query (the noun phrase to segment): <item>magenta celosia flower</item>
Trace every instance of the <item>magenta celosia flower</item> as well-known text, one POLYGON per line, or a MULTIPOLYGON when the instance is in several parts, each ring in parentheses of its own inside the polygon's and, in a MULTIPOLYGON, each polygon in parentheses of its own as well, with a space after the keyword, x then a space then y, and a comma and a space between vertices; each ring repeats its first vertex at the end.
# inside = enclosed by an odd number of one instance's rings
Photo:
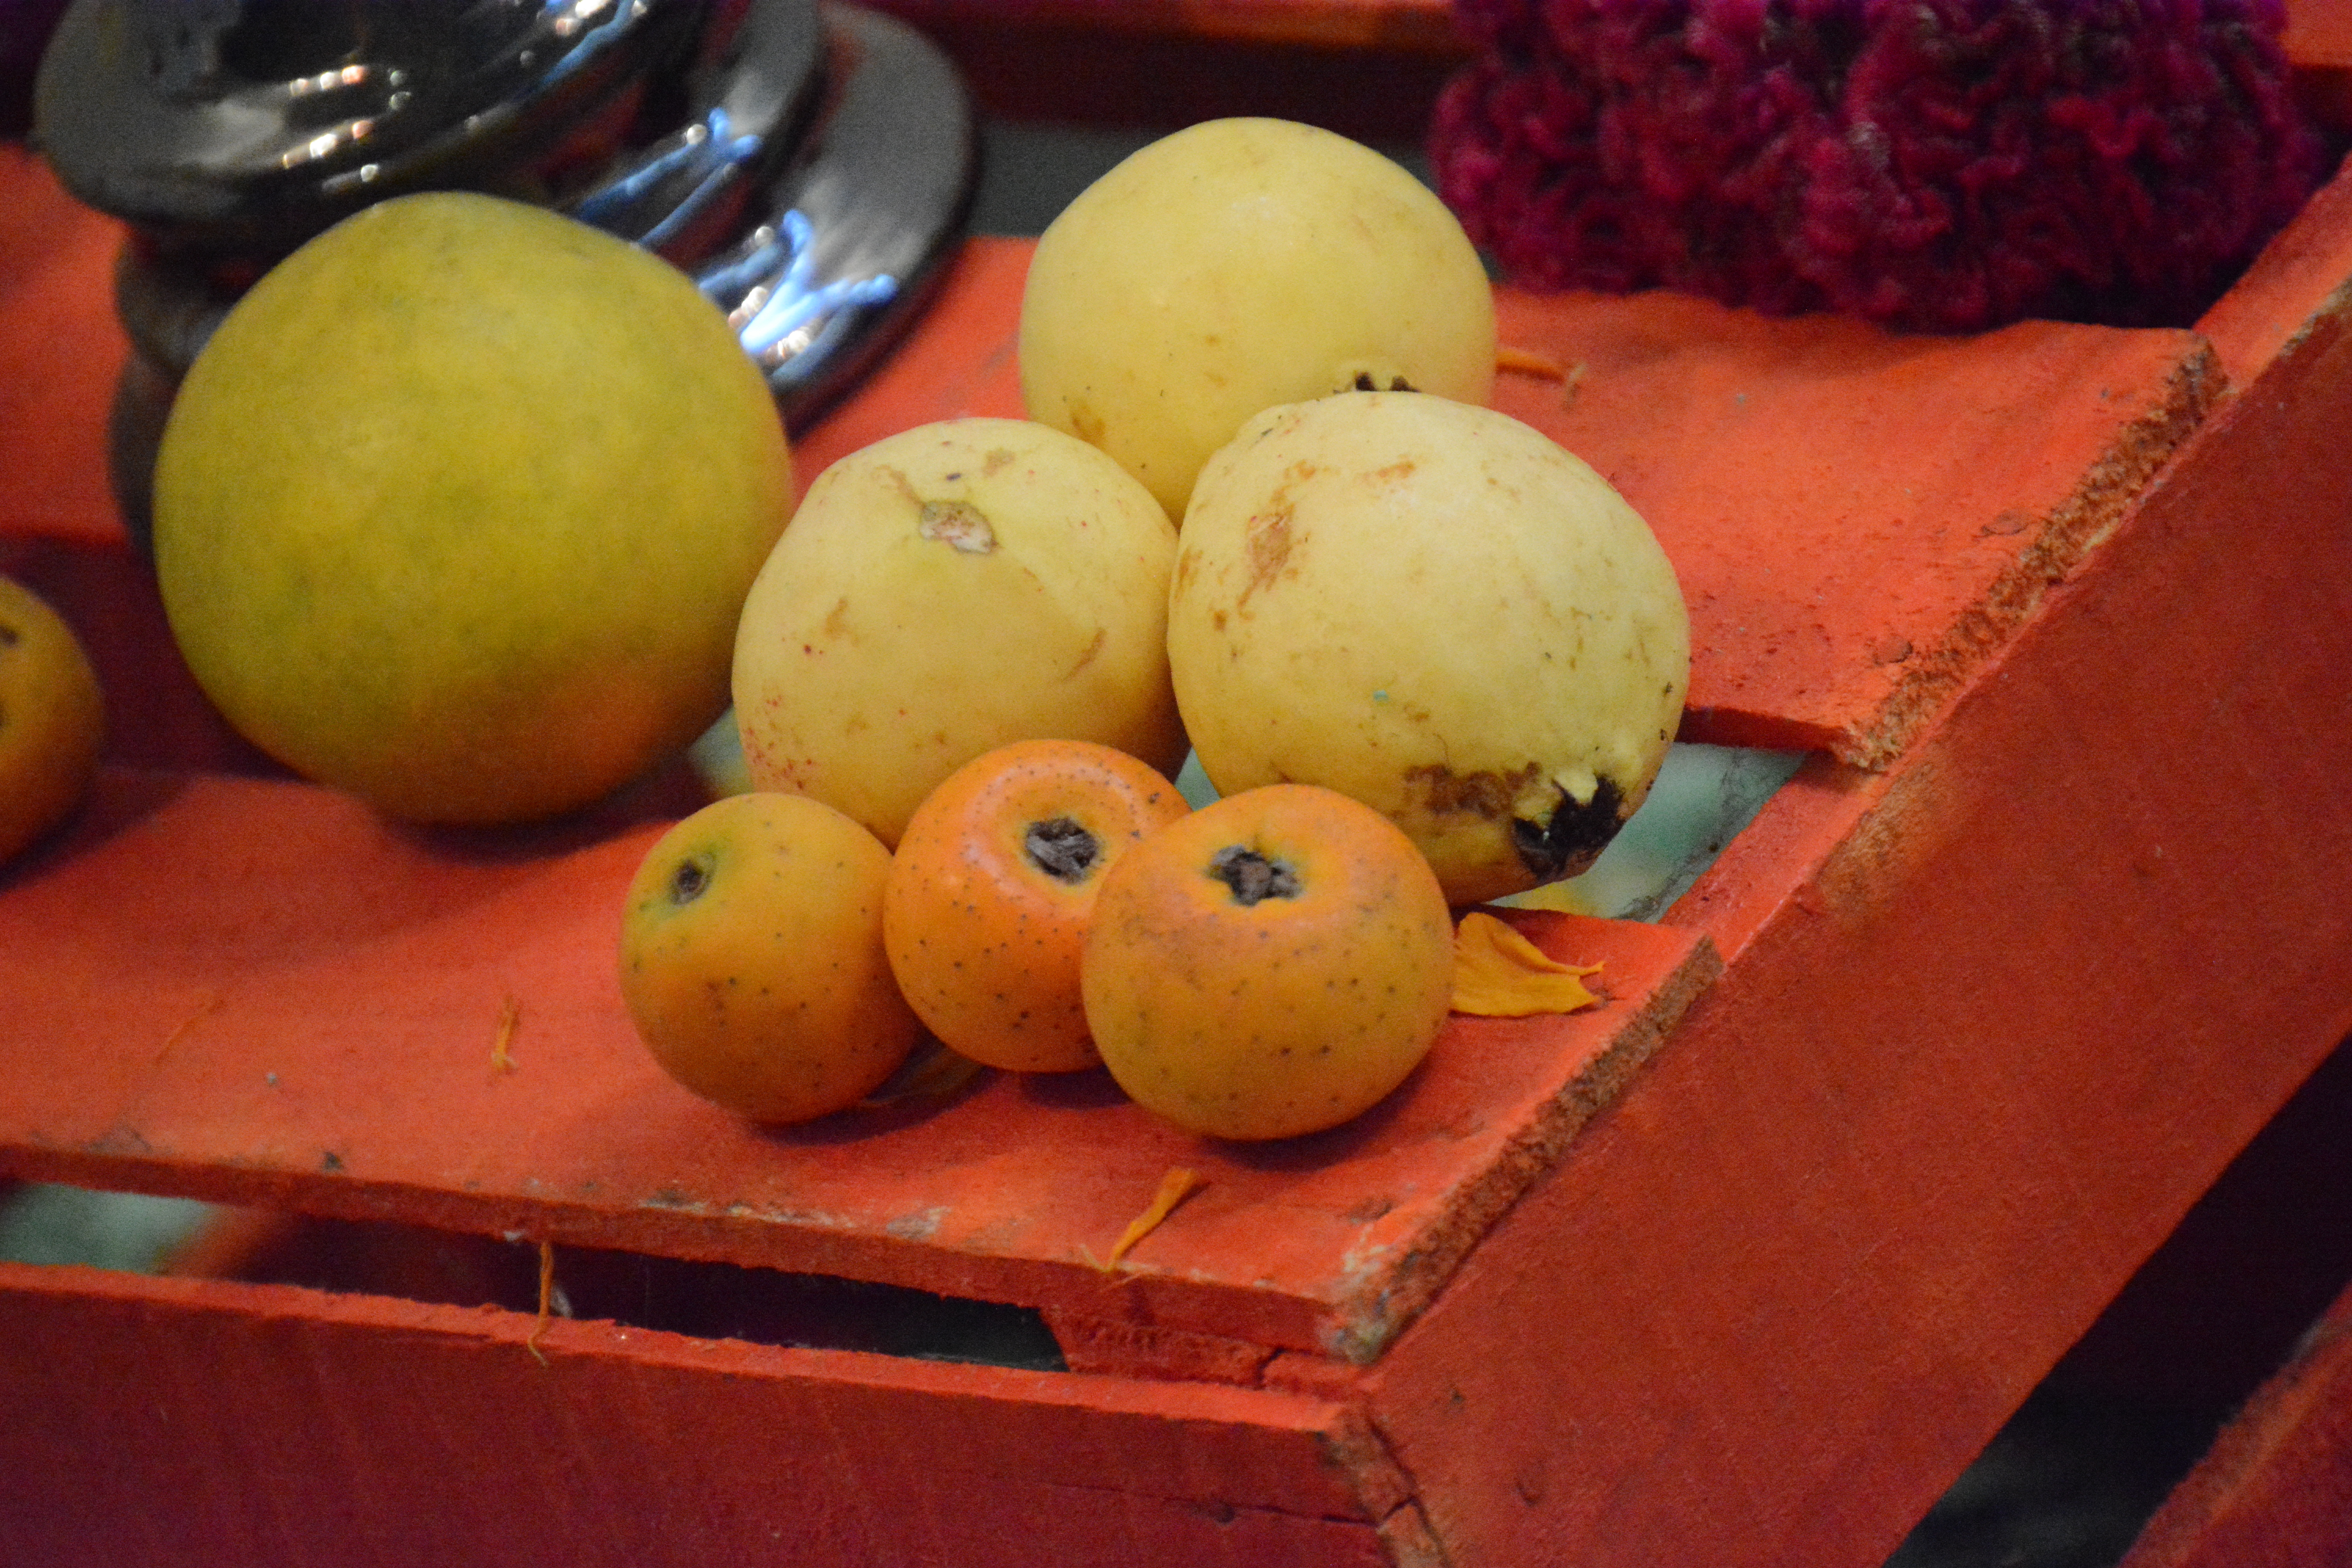
POLYGON ((1441 96, 1429 142, 1437 188, 1507 277, 1530 287, 1677 288, 1775 313, 1834 309, 1913 331, 1975 331, 2032 315, 2138 325, 2190 322, 2316 188, 2330 153, 2290 92, 2276 0, 1455 0, 1479 53, 1441 96))

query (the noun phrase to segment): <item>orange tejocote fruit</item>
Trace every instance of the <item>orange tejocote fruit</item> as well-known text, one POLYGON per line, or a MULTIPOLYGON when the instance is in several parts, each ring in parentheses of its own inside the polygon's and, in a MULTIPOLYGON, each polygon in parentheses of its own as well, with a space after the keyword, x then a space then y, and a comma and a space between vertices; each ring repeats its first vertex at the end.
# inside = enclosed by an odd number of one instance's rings
POLYGON ((103 692, 86 651, 70 626, 34 591, 9 578, 0 576, 0 863, 5 863, 62 823, 87 794, 100 763, 106 720, 103 692))
POLYGON ((1362 1113, 1398 1088, 1435 1042, 1449 1012, 1454 960, 1448 906, 1434 873, 1407 835, 1377 811, 1324 786, 1284 784, 1244 791, 1198 809, 1138 844, 1106 873, 1081 963, 1084 1007, 1097 1049, 1115 1079, 1139 1103, 1191 1131, 1236 1141, 1282 1138, 1330 1128, 1362 1113))
POLYGON ((1175 785, 1158 771, 1121 751, 1094 742, 1049 739, 1015 742, 985 753, 950 775, 916 810, 898 847, 884 898, 884 931, 890 962, 906 999, 942 1042, 971 1059, 1010 1071, 1076 1071, 1098 1063, 1079 994, 1079 959, 1098 889, 1109 868, 1130 848, 1190 809, 1175 785))
POLYGON ((863 826, 818 801, 796 795, 753 793, 723 797, 673 825, 648 848, 625 894, 618 956, 622 994, 643 1041, 666 1072, 691 1092, 755 1121, 792 1124, 849 1108, 879 1086, 909 1056, 921 1026, 897 990, 882 945, 881 906, 890 854, 863 826))

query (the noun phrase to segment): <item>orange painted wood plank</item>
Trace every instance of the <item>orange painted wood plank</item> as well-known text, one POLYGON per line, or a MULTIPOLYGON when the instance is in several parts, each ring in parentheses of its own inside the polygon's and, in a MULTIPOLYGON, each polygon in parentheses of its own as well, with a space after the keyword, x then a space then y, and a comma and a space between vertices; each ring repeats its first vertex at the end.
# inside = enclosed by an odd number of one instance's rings
POLYGON ((128 343, 112 314, 112 268, 122 230, 67 196, 36 157, 18 143, 0 142, 0 536, 45 536, 96 542, 121 537, 105 469, 107 417, 128 343))
POLYGON ((2343 0, 2290 0, 2286 7, 2287 24, 2284 43, 2289 58, 2298 65, 2315 67, 2352 67, 2352 5, 2343 0))
POLYGON ((2224 1429, 2208 1454, 2156 1511, 2120 1568, 2233 1568, 2260 1563, 2274 1568, 2328 1568, 2352 1560, 2352 1289, 2346 1290, 2315 1325, 2293 1360, 2262 1387, 2224 1429))
POLYGON ((1360 1358, 1370 1356, 1433 1295, 1482 1232, 1636 1068, 1716 969, 1699 933, 1553 915, 1519 917, 1541 942, 1578 963, 1603 963, 1609 1005, 1562 1018, 1454 1020, 1423 1068, 1393 1100, 1345 1129, 1267 1148, 1219 1146, 1157 1122, 1097 1073, 1055 1079, 995 1079, 948 1104, 846 1114, 801 1130, 757 1131, 671 1085, 635 1038, 614 977, 621 891, 661 823, 612 836, 574 826, 539 836, 444 837, 390 827, 352 799, 305 784, 201 775, 115 773, 77 837, 7 872, 0 902, 0 1170, 60 1180, 839 1275, 1360 1358), (1108 1275, 1095 1268, 1173 1165, 1196 1169, 1206 1184, 1108 1275), (491 1058, 509 1001, 520 1009, 506 1072, 491 1058))
POLYGON ((1982 335, 1907 338, 1832 316, 1775 321, 1664 290, 1623 299, 1582 292, 1537 297, 1506 289, 1498 298, 1504 342, 1568 367, 1568 383, 1511 374, 1500 378, 1494 402, 1593 464, 1650 522, 1677 570, 1692 613, 1694 659, 1685 739, 1819 751, 1872 767, 1893 759, 1931 710, 2030 610, 2042 584, 2078 560, 2207 410, 2221 380, 2208 347, 2192 334, 2032 321, 1982 335))
POLYGON ((1213 1385, 1148 1384, 717 1341, 517 1313, 309 1291, 0 1264, 0 1376, 13 1415, 0 1426, 0 1561, 59 1568, 96 1565, 539 1563, 648 1568, 729 1562, 1119 1565, 1150 1563, 1364 1568, 1393 1562, 1382 1541, 1411 1525, 1402 1479, 1358 1415, 1327 1400, 1213 1385))
POLYGON ((2336 426, 2352 379, 2352 331, 2340 306, 2316 318, 2252 385, 2226 405, 2101 547, 1895 769, 1782 793, 1756 825, 1803 868, 1783 898, 1720 905, 1741 927, 1728 970, 1645 1072, 1482 1246, 1447 1292, 1364 1377, 1376 1420, 1417 1482, 1434 1533, 1462 1561, 1878 1563, 2245 1142, 2352 1026, 2352 819, 2338 808, 2352 765, 2345 672, 2352 669, 2352 457, 2336 426))
MULTIPOLYGON (((877 0, 877 7, 921 26, 1054 26, 1226 40, 1297 44, 1362 50, 1464 54, 1469 47, 1455 18, 1452 0, 877 0)), ((2352 66, 2352 7, 2340 0, 2290 0, 2284 42, 2289 58, 2301 66, 2352 66)))
POLYGON ((2214 345, 2230 387, 2250 386, 2275 357, 2318 315, 2329 309, 2352 276, 2352 177, 2343 173, 2315 194, 2294 222, 2274 237, 2245 272, 2198 322, 2198 331, 2214 345))
POLYGON ((878 8, 919 26, 934 28, 971 26, 1055 28, 1241 43, 1270 43, 1339 49, 1456 55, 1467 52, 1449 0, 879 0, 878 8))

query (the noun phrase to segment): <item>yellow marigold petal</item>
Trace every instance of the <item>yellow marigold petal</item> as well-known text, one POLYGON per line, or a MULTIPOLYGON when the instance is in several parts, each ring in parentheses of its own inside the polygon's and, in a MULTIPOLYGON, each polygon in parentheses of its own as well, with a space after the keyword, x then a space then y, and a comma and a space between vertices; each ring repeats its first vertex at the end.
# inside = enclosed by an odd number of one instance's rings
POLYGON ((1183 1199, 1203 1184, 1195 1172, 1186 1168, 1171 1168, 1167 1172, 1152 1201, 1129 1226, 1100 1267, 1106 1270, 1114 1269, 1129 1251, 1161 1223, 1183 1199))
POLYGON ((1493 915, 1473 910, 1456 927, 1453 1006, 1454 1012, 1494 1016, 1517 1016, 1571 1012, 1600 1000, 1582 982, 1584 977, 1600 972, 1601 965, 1577 966, 1550 958, 1513 926, 1493 915))

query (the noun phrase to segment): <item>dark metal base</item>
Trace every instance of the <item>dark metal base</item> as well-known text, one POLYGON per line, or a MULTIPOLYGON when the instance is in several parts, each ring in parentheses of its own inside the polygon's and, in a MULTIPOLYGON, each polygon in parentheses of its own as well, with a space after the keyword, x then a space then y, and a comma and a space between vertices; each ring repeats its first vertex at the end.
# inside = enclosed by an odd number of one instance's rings
MULTIPOLYGON (((369 201, 414 189, 472 188, 531 198, 637 243, 680 266, 729 320, 767 378, 790 430, 803 429, 868 370, 920 307, 968 223, 980 163, 973 108, 959 73, 943 54, 905 23, 855 6, 766 0, 688 8, 704 30, 687 34, 678 6, 645 0, 575 4, 614 30, 594 56, 600 90, 558 90, 591 74, 556 56, 506 104, 441 132, 410 120, 383 161, 353 163, 365 137, 320 155, 302 180, 286 177, 286 125, 235 158, 201 142, 167 158, 155 138, 215 126, 222 110, 259 96, 290 117, 299 81, 258 85, 219 66, 241 7, 79 0, 44 67, 42 148, 70 190, 131 224, 133 237, 117 266, 116 307, 135 351, 118 386, 110 438, 114 489, 134 542, 147 548, 153 455, 177 383, 228 309, 278 255, 369 201), (188 58, 94 52, 100 20, 140 37, 194 16, 172 37, 188 58), (146 142, 112 137, 95 103, 152 132, 146 142), (660 134, 641 133, 656 107, 660 134), (362 200, 354 171, 371 168, 362 200)), ((350 4, 304 9, 313 26, 363 34, 378 5, 350 4)), ((414 78, 415 67, 356 64, 352 89, 414 78)), ((511 74, 520 45, 502 34, 492 65, 511 74)), ((424 13, 397 6, 412 52, 424 13)))

